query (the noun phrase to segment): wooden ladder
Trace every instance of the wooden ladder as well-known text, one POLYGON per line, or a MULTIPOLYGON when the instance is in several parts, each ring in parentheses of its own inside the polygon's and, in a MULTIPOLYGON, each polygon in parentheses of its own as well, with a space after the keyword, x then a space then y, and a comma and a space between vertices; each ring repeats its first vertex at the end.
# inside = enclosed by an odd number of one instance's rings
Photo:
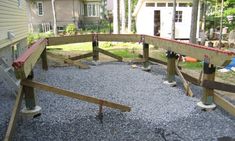
POLYGON ((11 89, 14 93, 16 95, 19 88, 20 82, 21 81, 16 79, 14 71, 12 67, 8 65, 4 59, 5 58, 0 57, 0 75, 4 83, 11 88, 11 89))

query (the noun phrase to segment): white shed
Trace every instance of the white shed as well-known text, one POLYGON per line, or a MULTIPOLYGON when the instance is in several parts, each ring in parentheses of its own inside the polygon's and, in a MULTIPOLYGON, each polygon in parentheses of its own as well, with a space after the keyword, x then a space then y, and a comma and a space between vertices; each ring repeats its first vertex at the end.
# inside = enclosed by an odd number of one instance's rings
MULTIPOLYGON (((154 35, 159 36, 165 38, 171 38, 172 17, 173 9, 173 0, 139 0, 133 14, 136 18, 136 22, 137 34, 141 34, 154 35)), ((191 20, 192 12, 192 0, 177 0, 176 10, 175 23, 175 35, 176 39, 189 39, 190 35, 191 20)), ((197 37, 199 34, 199 23, 200 15, 198 12, 197 31, 197 37)))

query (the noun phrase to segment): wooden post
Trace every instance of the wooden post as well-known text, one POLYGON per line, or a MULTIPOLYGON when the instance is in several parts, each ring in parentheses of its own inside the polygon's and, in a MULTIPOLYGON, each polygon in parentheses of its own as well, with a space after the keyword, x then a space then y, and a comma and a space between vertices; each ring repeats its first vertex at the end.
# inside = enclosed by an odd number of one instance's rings
POLYGON ((48 70, 47 54, 46 49, 47 48, 45 48, 42 53, 41 55, 42 63, 42 67, 44 70, 48 70))
MULTIPOLYGON (((25 102, 26 110, 34 110, 36 106, 36 101, 35 97, 34 88, 25 86, 23 87, 25 98, 25 102)), ((27 78, 28 80, 32 80, 33 78, 33 72, 32 70, 30 74, 27 78)))
POLYGON ((144 69, 147 69, 149 66, 149 44, 145 43, 143 43, 143 57, 144 61, 143 65, 144 69))
POLYGON ((176 65, 175 61, 176 63, 176 53, 169 51, 167 51, 167 81, 170 83, 175 83, 175 77, 176 71, 175 69, 176 65))
MULTIPOLYGON (((207 80, 214 81, 215 77, 215 70, 216 70, 215 66, 212 65, 205 62, 204 61, 203 70, 203 80, 207 80)), ((203 95, 201 100, 204 105, 209 105, 213 104, 213 99, 214 89, 207 88, 203 87, 203 95)))
POLYGON ((93 59, 94 61, 98 61, 99 59, 99 53, 97 49, 99 45, 98 46, 98 41, 97 40, 93 40, 92 44, 93 52, 93 59))

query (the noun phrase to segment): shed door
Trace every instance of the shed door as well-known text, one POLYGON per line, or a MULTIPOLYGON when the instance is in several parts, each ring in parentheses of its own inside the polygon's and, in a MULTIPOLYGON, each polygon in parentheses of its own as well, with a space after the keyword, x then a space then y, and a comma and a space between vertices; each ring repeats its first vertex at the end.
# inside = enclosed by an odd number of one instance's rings
POLYGON ((160 11, 158 10, 156 11, 154 11, 154 35, 156 36, 160 36, 160 27, 161 23, 160 18, 160 11))

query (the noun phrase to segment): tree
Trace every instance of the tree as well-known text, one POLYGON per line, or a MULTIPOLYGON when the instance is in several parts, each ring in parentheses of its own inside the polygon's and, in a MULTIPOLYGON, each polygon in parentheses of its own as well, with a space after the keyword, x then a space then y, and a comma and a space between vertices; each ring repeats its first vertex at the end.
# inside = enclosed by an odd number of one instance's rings
POLYGON ((53 32, 56 37, 58 33, 57 32, 57 24, 56 15, 55 4, 55 0, 51 0, 52 4, 53 20, 53 24, 54 22, 53 27, 53 32))
POLYGON ((130 34, 131 30, 131 17, 132 19, 131 12, 132 14, 131 10, 132 12, 131 7, 131 0, 128 0, 128 31, 130 34))
POLYGON ((197 26, 198 11, 199 0, 193 0, 192 11, 191 27, 190 34, 190 43, 196 43, 197 26))
POLYGON ((171 39, 175 39, 175 20, 176 6, 176 0, 173 0, 173 6, 172 19, 172 30, 171 39))

